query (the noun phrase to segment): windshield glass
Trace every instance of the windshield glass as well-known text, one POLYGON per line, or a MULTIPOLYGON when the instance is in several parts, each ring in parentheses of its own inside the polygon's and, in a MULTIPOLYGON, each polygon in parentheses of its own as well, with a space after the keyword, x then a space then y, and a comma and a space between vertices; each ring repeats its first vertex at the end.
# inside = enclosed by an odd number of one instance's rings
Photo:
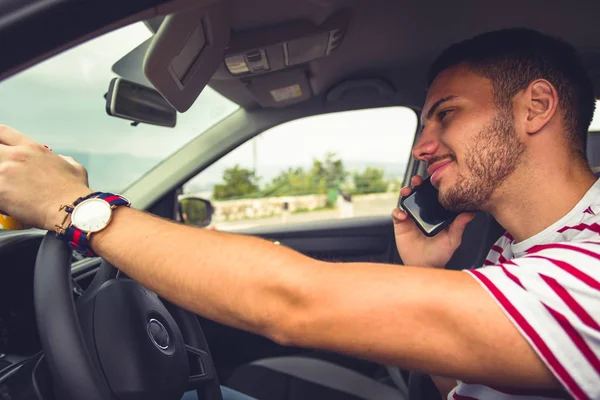
POLYGON ((133 127, 130 121, 106 115, 104 96, 108 89, 110 81, 115 75, 111 68, 115 62, 151 36, 151 32, 141 22, 101 36, 56 56, 0 83, 0 121, 51 147, 56 153, 72 156, 87 168, 91 188, 104 191, 121 191, 185 144, 236 110, 237 105, 207 87, 194 104, 185 114, 178 114, 177 125, 174 129, 143 124, 133 127))

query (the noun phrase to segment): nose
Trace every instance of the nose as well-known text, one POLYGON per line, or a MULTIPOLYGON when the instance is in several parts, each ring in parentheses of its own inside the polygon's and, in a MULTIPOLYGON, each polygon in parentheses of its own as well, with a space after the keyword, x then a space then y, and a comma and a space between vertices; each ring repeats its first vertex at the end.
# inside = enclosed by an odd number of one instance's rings
POLYGON ((439 141, 433 134, 424 128, 419 137, 412 150, 412 154, 414 158, 420 161, 428 162, 436 153, 438 151, 440 146, 439 141))

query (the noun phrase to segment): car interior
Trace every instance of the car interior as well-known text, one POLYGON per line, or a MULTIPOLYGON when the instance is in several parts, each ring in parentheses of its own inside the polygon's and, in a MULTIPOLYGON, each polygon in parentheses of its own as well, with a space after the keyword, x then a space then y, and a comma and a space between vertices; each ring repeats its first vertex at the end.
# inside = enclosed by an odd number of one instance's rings
MULTIPOLYGON (((506 0, 502 2, 355 0, 146 0, 89 2, 70 0, 13 0, 0 3, 0 80, 4 80, 66 50, 118 28, 143 20, 152 36, 113 63, 112 72, 124 81, 154 89, 174 112, 186 113, 207 86, 238 105, 239 109, 205 131, 134 182, 123 192, 137 208, 174 221, 182 222, 178 200, 184 183, 241 145, 270 128, 308 116, 389 106, 407 106, 418 114, 426 95, 425 76, 429 65, 446 46, 486 31, 511 27, 527 27, 558 36, 577 46, 592 79, 596 93, 600 93, 600 26, 596 22, 600 3, 587 2, 576 5, 564 2, 506 0)), ((179 399, 185 390, 196 390, 199 399, 221 399, 220 383, 260 400, 283 399, 419 399, 441 398, 428 375, 326 351, 279 345, 267 339, 196 316, 146 291, 100 258, 79 258, 49 233, 33 229, 0 232, 0 398, 32 400, 179 399), (146 314, 163 321, 173 338, 169 349, 156 352, 147 333, 146 314)), ((394 240, 392 220, 388 215, 241 229, 238 233, 257 236, 286 246, 317 259, 329 261, 367 261, 402 265, 394 240)), ((459 270, 481 266, 491 245, 505 232, 490 214, 480 212, 468 227, 447 268, 459 270)), ((588 145, 589 165, 600 166, 600 135, 590 131, 588 145)), ((425 165, 411 159, 403 176, 406 183, 414 174, 426 175, 425 165)))

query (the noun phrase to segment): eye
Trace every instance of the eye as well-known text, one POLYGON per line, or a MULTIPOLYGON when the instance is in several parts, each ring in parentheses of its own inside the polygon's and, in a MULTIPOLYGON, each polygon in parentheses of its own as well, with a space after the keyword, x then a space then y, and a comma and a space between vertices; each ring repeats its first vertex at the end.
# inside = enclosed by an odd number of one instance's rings
POLYGON ((437 115, 439 121, 443 121, 447 115, 453 111, 455 111, 452 109, 446 109, 438 112, 437 115))

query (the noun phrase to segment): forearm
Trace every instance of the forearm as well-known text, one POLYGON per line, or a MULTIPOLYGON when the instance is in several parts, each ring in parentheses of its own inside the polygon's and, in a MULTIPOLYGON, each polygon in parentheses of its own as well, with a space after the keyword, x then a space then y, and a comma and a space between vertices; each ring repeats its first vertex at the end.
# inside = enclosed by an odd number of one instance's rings
POLYGON ((281 335, 280 329, 286 326, 286 318, 291 318, 295 310, 303 307, 302 278, 316 261, 285 248, 257 238, 193 228, 163 220, 138 211, 121 207, 115 210, 114 219, 106 230, 93 235, 91 245, 96 253, 144 286, 175 303, 195 313, 225 324, 276 339, 281 335))
POLYGON ((475 280, 463 272, 367 263, 327 263, 311 259, 293 251, 261 239, 189 227, 163 220, 122 206, 115 211, 114 219, 106 230, 93 235, 91 246, 98 254, 146 287, 177 304, 207 318, 268 337, 280 343, 340 352, 388 364, 471 381, 502 385, 540 387, 556 384, 550 372, 493 300, 475 280))
MULTIPOLYGON (((421 313, 432 315, 431 305, 439 302, 422 296, 433 278, 423 269, 424 275, 413 267, 398 268, 390 265, 349 263, 345 264, 320 262, 289 249, 259 238, 195 228, 175 223, 130 208, 118 207, 107 229, 92 236, 91 247, 100 256, 143 285, 163 297, 197 314, 221 323, 256 333, 284 343, 351 353, 365 358, 398 361, 397 354, 388 353, 389 348, 382 339, 409 335, 413 319, 421 313), (402 314, 406 324, 381 324, 380 315, 372 311, 389 307, 391 302, 402 314), (356 332, 378 325, 377 344, 357 341, 356 332)), ((435 320, 435 330, 441 331, 441 317, 435 320)))

